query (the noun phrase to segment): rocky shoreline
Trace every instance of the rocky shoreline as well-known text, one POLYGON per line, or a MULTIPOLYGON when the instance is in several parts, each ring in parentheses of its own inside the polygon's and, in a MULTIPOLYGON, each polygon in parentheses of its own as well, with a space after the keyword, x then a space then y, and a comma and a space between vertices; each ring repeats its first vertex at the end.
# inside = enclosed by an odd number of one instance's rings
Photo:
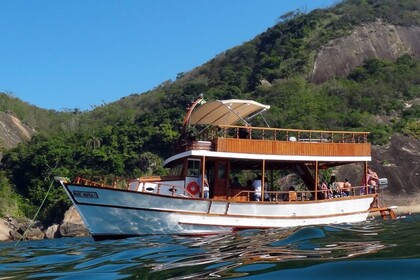
POLYGON ((45 229, 42 224, 36 221, 32 224, 30 220, 21 220, 11 217, 0 219, 0 241, 14 241, 22 239, 25 240, 33 240, 50 239, 64 237, 73 237, 90 236, 89 233, 76 209, 72 206, 66 213, 62 223, 52 225, 45 229))

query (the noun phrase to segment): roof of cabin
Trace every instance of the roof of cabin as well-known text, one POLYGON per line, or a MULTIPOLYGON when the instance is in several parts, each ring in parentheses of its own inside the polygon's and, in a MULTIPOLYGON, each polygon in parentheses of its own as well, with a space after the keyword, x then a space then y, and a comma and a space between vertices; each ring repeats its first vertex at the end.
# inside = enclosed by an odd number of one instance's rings
POLYGON ((204 104, 194 110, 191 115, 190 120, 190 125, 202 124, 207 125, 232 125, 236 124, 242 120, 246 123, 246 119, 250 118, 254 115, 263 112, 271 107, 251 100, 243 100, 231 99, 229 100, 222 100, 212 101, 204 104))

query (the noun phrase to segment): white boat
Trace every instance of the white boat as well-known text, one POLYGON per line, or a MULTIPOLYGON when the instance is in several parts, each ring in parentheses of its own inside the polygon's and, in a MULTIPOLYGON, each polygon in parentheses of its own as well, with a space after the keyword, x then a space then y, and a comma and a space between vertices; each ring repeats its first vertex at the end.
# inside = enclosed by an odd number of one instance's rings
POLYGON ((371 146, 367 141, 368 132, 356 132, 286 129, 252 126, 249 121, 271 107, 249 100, 227 100, 206 102, 200 97, 189 107, 184 121, 183 132, 177 144, 177 152, 163 163, 170 169, 169 175, 138 178, 127 180, 123 188, 88 178, 77 177, 72 181, 57 177, 80 214, 92 236, 96 240, 137 236, 147 234, 162 234, 201 235, 223 233, 244 229, 261 229, 312 225, 360 222, 366 220, 371 205, 378 194, 369 194, 367 186, 352 186, 348 196, 324 197, 325 190, 320 190, 320 170, 340 165, 358 163, 367 171, 367 164, 371 159, 371 146), (232 175, 257 174, 261 175, 262 186, 269 185, 261 190, 262 201, 254 201, 256 191, 251 188, 231 188, 232 175), (279 186, 274 178, 285 171, 297 173, 306 187, 290 191, 279 186), (204 199, 203 179, 205 174, 209 183, 210 197, 204 199))

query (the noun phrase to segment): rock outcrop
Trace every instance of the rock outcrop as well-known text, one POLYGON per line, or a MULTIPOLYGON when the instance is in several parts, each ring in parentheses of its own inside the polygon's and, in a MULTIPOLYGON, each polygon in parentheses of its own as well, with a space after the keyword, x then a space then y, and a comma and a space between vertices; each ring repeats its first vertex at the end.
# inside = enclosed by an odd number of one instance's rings
POLYGON ((355 28, 351 35, 333 40, 323 47, 321 49, 317 55, 314 64, 311 81, 317 83, 321 83, 337 76, 344 76, 348 74, 357 67, 363 65, 365 60, 376 58, 394 61, 399 57, 405 54, 408 54, 416 57, 420 57, 420 27, 416 26, 404 27, 383 23, 380 19, 374 23, 365 24, 355 28))
POLYGON ((2 147, 8 149, 16 146, 20 142, 29 140, 35 132, 35 130, 29 126, 23 123, 17 118, 9 114, 0 111, 0 143, 2 147))
MULTIPOLYGON (((368 163, 369 167, 376 171, 379 177, 388 179, 388 187, 383 189, 383 193, 390 196, 390 199, 395 198, 418 198, 420 191, 420 141, 412 138, 397 134, 392 136, 389 144, 382 146, 372 146, 372 161, 368 163)), ((364 171, 363 166, 359 164, 349 165, 339 167, 337 175, 340 181, 349 178, 353 185, 359 185, 362 180, 364 171)))
POLYGON ((43 230, 43 226, 38 222, 32 223, 28 220, 21 221, 17 219, 10 217, 0 220, 0 241, 21 240, 19 239, 28 240, 38 240, 46 238, 49 239, 63 237, 79 237, 90 236, 90 235, 84 223, 76 209, 72 206, 65 214, 65 216, 61 225, 55 224, 49 227, 45 230, 43 230))
POLYGON ((63 238, 64 237, 89 236, 90 235, 86 227, 77 210, 76 210, 74 206, 73 206, 69 208, 69 209, 65 214, 63 222, 59 228, 60 234, 63 238))

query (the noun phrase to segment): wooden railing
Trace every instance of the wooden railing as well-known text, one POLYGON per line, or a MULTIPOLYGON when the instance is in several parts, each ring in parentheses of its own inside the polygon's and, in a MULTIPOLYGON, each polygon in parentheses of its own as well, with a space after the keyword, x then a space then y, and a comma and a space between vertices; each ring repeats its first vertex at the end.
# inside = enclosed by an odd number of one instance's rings
POLYGON ((340 131, 310 130, 296 129, 286 129, 258 127, 234 126, 230 125, 218 125, 217 131, 213 130, 204 135, 215 138, 216 135, 218 137, 244 139, 267 140, 301 142, 311 142, 334 143, 367 143, 367 137, 370 132, 340 131))
MULTIPOLYGON (((262 197, 263 201, 272 202, 289 202, 304 201, 323 200, 327 200, 339 198, 349 198, 359 196, 370 195, 373 193, 369 193, 367 186, 358 186, 356 187, 352 187, 349 192, 351 194, 347 196, 341 193, 340 193, 338 197, 332 197, 328 196, 322 197, 319 194, 324 190, 318 190, 316 196, 314 191, 293 191, 296 195, 292 195, 290 191, 265 191, 262 197)), ((255 192, 254 190, 245 190, 240 191, 229 199, 233 201, 253 201, 255 192)))

